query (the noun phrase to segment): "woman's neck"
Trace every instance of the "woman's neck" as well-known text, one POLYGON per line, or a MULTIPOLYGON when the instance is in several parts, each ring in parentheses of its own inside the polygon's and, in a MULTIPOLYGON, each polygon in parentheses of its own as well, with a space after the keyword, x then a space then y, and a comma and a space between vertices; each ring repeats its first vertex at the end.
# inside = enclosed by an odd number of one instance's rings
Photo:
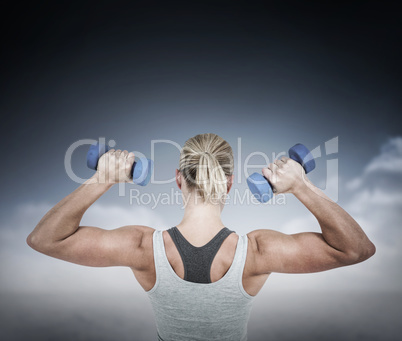
POLYGON ((209 239, 224 227, 221 218, 222 205, 218 204, 204 203, 199 200, 188 200, 186 204, 183 219, 176 227, 183 233, 183 232, 188 236, 194 236, 197 240, 202 239, 209 239))

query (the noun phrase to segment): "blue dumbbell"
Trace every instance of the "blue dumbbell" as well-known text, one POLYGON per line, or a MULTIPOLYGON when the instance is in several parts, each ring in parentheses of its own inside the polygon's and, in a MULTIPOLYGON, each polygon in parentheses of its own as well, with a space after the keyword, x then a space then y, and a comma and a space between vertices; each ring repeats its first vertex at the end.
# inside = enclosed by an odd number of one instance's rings
MULTIPOLYGON (((147 185, 150 180, 153 169, 153 161, 144 157, 142 157, 137 159, 132 166, 131 175, 134 183, 138 185, 143 186, 147 185)), ((99 158, 105 153, 109 150, 109 147, 103 144, 95 143, 89 149, 87 155, 87 166, 91 169, 96 170, 97 168, 99 158)))
MULTIPOLYGON (((271 186, 267 180, 262 174, 258 173, 252 173, 247 179, 247 183, 250 190, 254 196, 259 202, 264 203, 268 201, 272 198, 273 194, 273 190, 271 186)), ((307 174, 315 168, 315 161, 310 151, 302 144, 297 144, 289 149, 288 153, 290 158, 302 165, 306 173, 307 174)))

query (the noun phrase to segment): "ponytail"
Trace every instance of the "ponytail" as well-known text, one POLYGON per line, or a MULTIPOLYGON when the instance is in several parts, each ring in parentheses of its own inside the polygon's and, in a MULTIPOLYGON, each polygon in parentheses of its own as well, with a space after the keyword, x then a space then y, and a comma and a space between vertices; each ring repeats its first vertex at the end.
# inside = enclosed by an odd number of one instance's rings
POLYGON ((224 199, 227 193, 227 177, 232 175, 233 171, 233 153, 229 144, 219 136, 214 134, 201 134, 187 140, 181 152, 180 159, 180 170, 186 182, 187 186, 191 189, 195 189, 198 195, 206 202, 224 199))

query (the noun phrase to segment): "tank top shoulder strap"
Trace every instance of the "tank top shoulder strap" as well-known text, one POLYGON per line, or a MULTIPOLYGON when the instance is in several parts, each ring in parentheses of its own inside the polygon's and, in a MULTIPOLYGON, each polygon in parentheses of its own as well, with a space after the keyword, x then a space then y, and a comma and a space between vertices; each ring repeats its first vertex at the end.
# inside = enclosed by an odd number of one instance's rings
POLYGON ((239 235, 238 245, 237 246, 238 250, 236 252, 235 258, 233 261, 233 275, 235 278, 233 279, 237 284, 242 294, 248 299, 252 299, 255 297, 248 294, 245 290, 243 286, 243 274, 247 256, 248 244, 248 238, 246 234, 244 235, 239 235))
POLYGON ((171 276, 170 272, 168 260, 166 256, 163 238, 163 230, 155 230, 153 233, 153 251, 154 261, 156 276, 156 280, 155 284, 152 289, 146 292, 149 294, 153 293, 157 288, 159 286, 160 282, 165 280, 165 278, 171 276))

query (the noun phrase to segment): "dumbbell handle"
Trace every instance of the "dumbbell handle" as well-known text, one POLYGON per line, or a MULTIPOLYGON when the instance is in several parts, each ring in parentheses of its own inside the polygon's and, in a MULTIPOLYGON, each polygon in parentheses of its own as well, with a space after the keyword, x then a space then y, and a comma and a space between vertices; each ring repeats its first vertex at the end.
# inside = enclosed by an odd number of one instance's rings
MULTIPOLYGON (((271 185, 263 175, 259 173, 252 173, 247 179, 247 183, 251 192, 257 200, 263 203, 267 202, 272 198, 273 194, 273 190, 271 185)), ((306 173, 307 174, 315 168, 315 161, 310 151, 302 144, 298 143, 289 149, 289 157, 295 161, 302 165, 306 173)))
MULTIPOLYGON (((137 161, 134 161, 131 171, 131 175, 134 183, 138 185, 143 186, 147 185, 150 180, 153 170, 153 161, 144 157, 140 157, 137 161)), ((98 162, 101 156, 109 150, 109 147, 103 144, 96 143, 91 145, 88 151, 87 156, 87 165, 90 169, 97 170, 98 162)))

